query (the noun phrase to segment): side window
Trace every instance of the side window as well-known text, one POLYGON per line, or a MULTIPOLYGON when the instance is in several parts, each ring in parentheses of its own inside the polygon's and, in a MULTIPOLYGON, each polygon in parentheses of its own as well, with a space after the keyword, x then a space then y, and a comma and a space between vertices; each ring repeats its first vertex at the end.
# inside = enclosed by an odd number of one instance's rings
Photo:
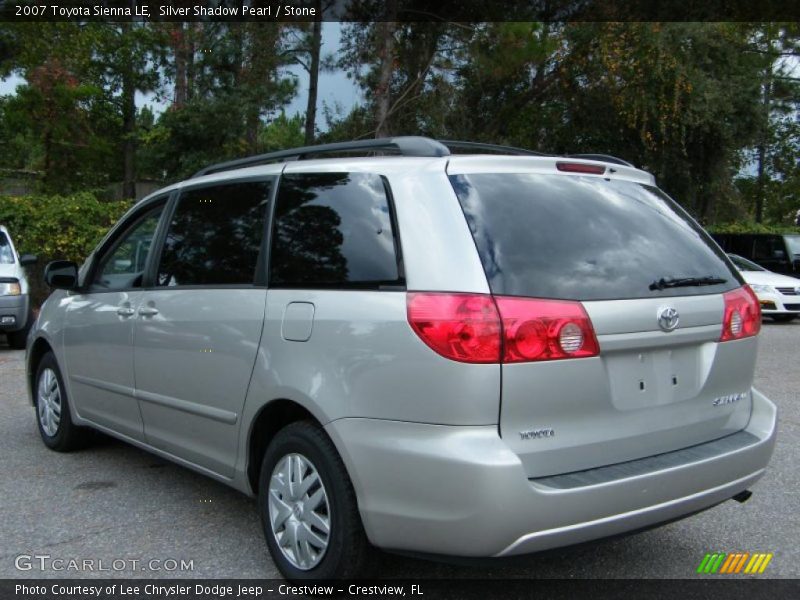
POLYGON ((253 284, 265 225, 266 208, 269 201, 272 181, 234 183, 191 189, 181 194, 167 234, 157 274, 156 286, 253 284))
POLYGON ((15 261, 13 252, 10 244, 4 232, 0 232, 0 264, 13 264, 15 261))
POLYGON ((754 239, 752 236, 744 235, 731 235, 729 244, 726 247, 726 251, 746 257, 753 257, 753 249, 754 239))
POLYGON ((98 291, 128 289, 141 286, 147 258, 164 206, 163 204, 141 216, 126 230, 102 257, 93 279, 93 285, 98 291))
POLYGON ((785 252, 783 248, 782 239, 776 236, 761 236, 756 238, 756 241, 754 251, 754 257, 758 260, 771 260, 780 259, 785 257, 785 252))
POLYGON ((376 174, 354 173, 323 173, 319 174, 292 174, 282 177, 275 208, 269 281, 270 287, 347 288, 373 288, 383 285, 403 285, 396 255, 396 242, 387 195, 382 178, 376 174))

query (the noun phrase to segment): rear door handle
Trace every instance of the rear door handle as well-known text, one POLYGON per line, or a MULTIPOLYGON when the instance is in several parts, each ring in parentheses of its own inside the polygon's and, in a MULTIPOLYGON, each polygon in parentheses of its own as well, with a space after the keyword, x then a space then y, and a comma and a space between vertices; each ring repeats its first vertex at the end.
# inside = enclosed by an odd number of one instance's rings
POLYGON ((135 312, 133 308, 127 307, 121 307, 117 309, 117 314, 120 316, 124 317, 128 317, 132 316, 135 312))
POLYGON ((158 309, 157 309, 153 307, 143 307, 138 310, 139 315, 144 316, 153 316, 159 313, 158 309))

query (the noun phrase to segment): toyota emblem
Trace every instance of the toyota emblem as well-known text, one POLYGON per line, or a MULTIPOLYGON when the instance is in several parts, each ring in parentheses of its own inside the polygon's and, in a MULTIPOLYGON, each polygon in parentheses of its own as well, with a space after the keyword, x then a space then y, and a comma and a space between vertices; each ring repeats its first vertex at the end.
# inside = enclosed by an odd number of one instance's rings
POLYGON ((670 332, 677 328, 679 321, 679 313, 674 307, 661 307, 658 312, 658 323, 661 329, 666 332, 670 332))

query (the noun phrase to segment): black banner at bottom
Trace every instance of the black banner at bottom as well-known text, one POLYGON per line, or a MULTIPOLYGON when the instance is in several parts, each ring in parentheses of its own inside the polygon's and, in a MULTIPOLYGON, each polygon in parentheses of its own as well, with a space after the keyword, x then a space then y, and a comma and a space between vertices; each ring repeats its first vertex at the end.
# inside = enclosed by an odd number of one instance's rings
POLYGON ((556 580, 552 579, 510 580, 371 580, 288 582, 283 580, 197 580, 83 579, 59 580, 50 579, 0 580, 0 599, 35 600, 240 600, 282 598, 408 598, 412 600, 518 598, 603 600, 607 598, 632 600, 636 598, 681 600, 704 599, 746 600, 800 598, 800 580, 776 579, 714 579, 669 580, 556 580))

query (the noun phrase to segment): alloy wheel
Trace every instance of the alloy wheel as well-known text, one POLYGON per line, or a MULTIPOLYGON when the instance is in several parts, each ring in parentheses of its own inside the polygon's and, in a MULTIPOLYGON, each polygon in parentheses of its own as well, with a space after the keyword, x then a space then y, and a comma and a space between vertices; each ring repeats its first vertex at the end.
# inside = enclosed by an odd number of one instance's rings
POLYGON ((286 455, 277 462, 270 479, 268 497, 269 519, 274 537, 284 557, 295 567, 302 570, 310 570, 320 563, 324 556, 330 540, 330 506, 326 490, 317 470, 309 459, 297 452, 286 455))
POLYGON ((39 380, 37 394, 37 400, 38 416, 41 427, 47 436, 51 437, 55 436, 58 430, 61 419, 61 412, 62 408, 60 387, 55 373, 51 368, 47 368, 42 371, 39 380))

